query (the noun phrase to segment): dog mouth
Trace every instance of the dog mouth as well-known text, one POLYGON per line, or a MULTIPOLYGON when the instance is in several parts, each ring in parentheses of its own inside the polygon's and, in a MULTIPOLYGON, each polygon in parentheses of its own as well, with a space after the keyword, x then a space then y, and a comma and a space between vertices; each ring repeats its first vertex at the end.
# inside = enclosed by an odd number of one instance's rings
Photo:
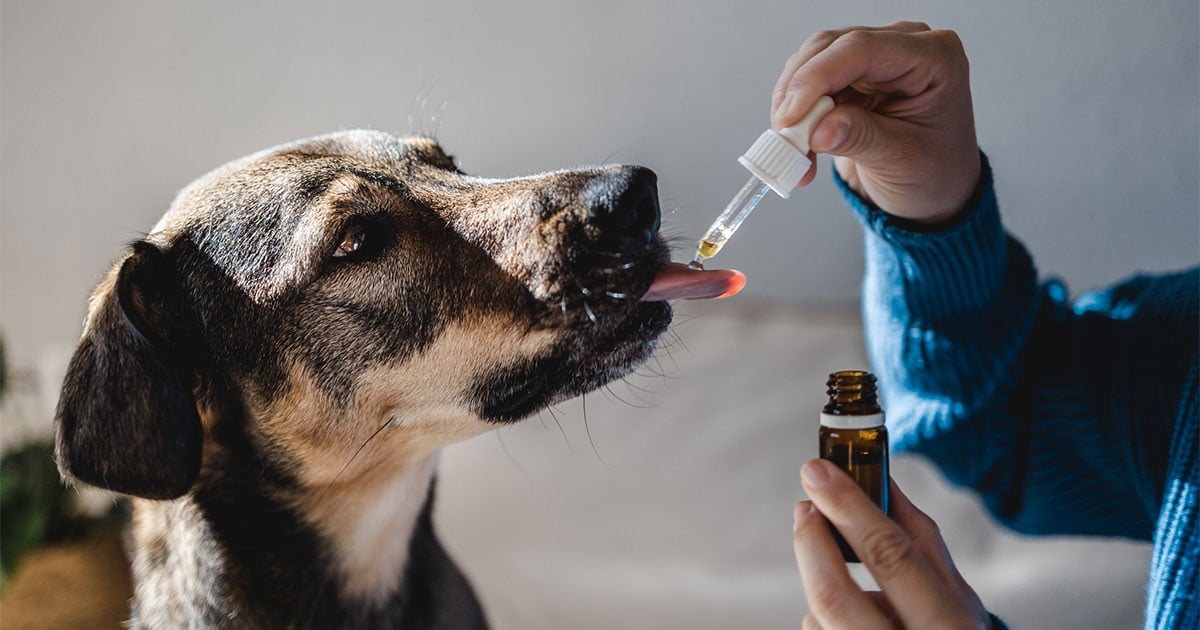
POLYGON ((733 270, 694 270, 679 262, 663 262, 654 269, 647 266, 648 278, 628 278, 628 282, 640 288, 627 293, 609 289, 613 293, 619 293, 620 310, 584 306, 589 317, 568 327, 568 332, 552 353, 494 371, 479 381, 474 395, 480 403, 480 416, 496 423, 511 423, 532 415, 546 406, 567 398, 589 392, 636 369, 655 351, 657 340, 669 327, 673 311, 668 301, 679 299, 718 299, 737 294, 745 284, 745 275, 733 270))
POLYGON ((693 269, 686 264, 667 260, 666 248, 658 245, 636 259, 618 258, 614 261, 603 259, 603 255, 583 258, 565 282, 561 282, 562 289, 544 303, 551 311, 544 323, 581 327, 583 333, 629 314, 637 303, 662 302, 677 300, 719 299, 736 295, 746 285, 746 277, 740 271, 721 269, 693 269))

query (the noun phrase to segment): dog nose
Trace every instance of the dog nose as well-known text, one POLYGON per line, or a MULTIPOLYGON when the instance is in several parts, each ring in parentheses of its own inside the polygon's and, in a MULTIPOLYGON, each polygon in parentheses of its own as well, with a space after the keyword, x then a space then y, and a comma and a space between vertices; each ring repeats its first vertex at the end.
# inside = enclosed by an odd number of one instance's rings
POLYGON ((589 205, 589 219, 607 234, 637 244, 648 244, 660 228, 661 214, 658 198, 655 173, 649 169, 638 166, 622 166, 618 172, 606 176, 589 187, 586 200, 589 205))

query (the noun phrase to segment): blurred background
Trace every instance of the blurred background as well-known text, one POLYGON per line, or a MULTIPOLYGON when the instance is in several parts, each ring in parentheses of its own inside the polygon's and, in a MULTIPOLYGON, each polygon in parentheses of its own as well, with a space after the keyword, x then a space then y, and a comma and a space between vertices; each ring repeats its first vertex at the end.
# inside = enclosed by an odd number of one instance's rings
MULTIPOLYGON (((112 259, 153 225, 181 186, 225 161, 292 139, 356 127, 433 134, 470 174, 505 177, 598 162, 640 163, 657 170, 666 231, 680 259, 747 176, 735 160, 768 124, 769 94, 786 59, 814 30, 911 19, 958 31, 970 56, 979 139, 992 161, 1004 220, 1031 250, 1043 273, 1061 276, 1078 293, 1140 270, 1168 270, 1195 263, 1200 252, 1200 42, 1200 10, 1195 0, 989 3, 942 0, 803 2, 602 1, 208 2, 5 0, 0 5, 0 327, 9 374, 0 441, 5 452, 48 434, 59 383, 80 328, 88 293, 112 259)), ((572 402, 525 424, 451 448, 443 458, 438 523, 500 628, 660 628, 797 627, 805 607, 791 558, 789 526, 799 464, 813 455, 824 377, 830 370, 864 365, 857 318, 862 236, 835 194, 824 157, 816 183, 786 200, 768 198, 714 262, 746 271, 750 284, 741 296, 721 303, 681 306, 672 342, 646 374, 586 399, 572 402)), ((990 607, 1024 628, 1138 627, 1148 547, 1122 541, 1026 540, 996 529, 971 496, 949 488, 921 462, 902 460, 896 474, 918 503, 938 518, 964 571, 990 607)))

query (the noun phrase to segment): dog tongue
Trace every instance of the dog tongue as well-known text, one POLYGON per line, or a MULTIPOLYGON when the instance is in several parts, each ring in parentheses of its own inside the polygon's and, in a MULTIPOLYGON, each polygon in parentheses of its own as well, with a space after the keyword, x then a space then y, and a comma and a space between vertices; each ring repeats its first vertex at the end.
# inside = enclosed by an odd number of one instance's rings
POLYGON ((732 270, 695 270, 682 263, 668 262, 662 268, 643 297, 642 301, 660 301, 674 299, 697 299, 724 298, 737 294, 745 286, 746 278, 741 272, 732 270))

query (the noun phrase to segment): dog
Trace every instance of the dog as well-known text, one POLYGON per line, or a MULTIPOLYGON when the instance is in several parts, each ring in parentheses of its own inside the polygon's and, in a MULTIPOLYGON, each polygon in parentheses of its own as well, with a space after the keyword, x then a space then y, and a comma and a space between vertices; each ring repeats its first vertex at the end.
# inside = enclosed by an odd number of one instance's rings
POLYGON ((63 478, 129 496, 133 582, 132 627, 341 628, 484 628, 487 620, 467 580, 440 544, 431 522, 437 455, 443 446, 510 423, 627 374, 650 357, 673 316, 668 298, 729 294, 732 276, 682 270, 659 234, 661 216, 654 172, 637 166, 592 167, 503 180, 468 176, 432 138, 350 130, 282 145, 224 165, 186 187, 146 238, 132 244, 91 295, 83 333, 65 376, 56 418, 56 456, 63 478))

